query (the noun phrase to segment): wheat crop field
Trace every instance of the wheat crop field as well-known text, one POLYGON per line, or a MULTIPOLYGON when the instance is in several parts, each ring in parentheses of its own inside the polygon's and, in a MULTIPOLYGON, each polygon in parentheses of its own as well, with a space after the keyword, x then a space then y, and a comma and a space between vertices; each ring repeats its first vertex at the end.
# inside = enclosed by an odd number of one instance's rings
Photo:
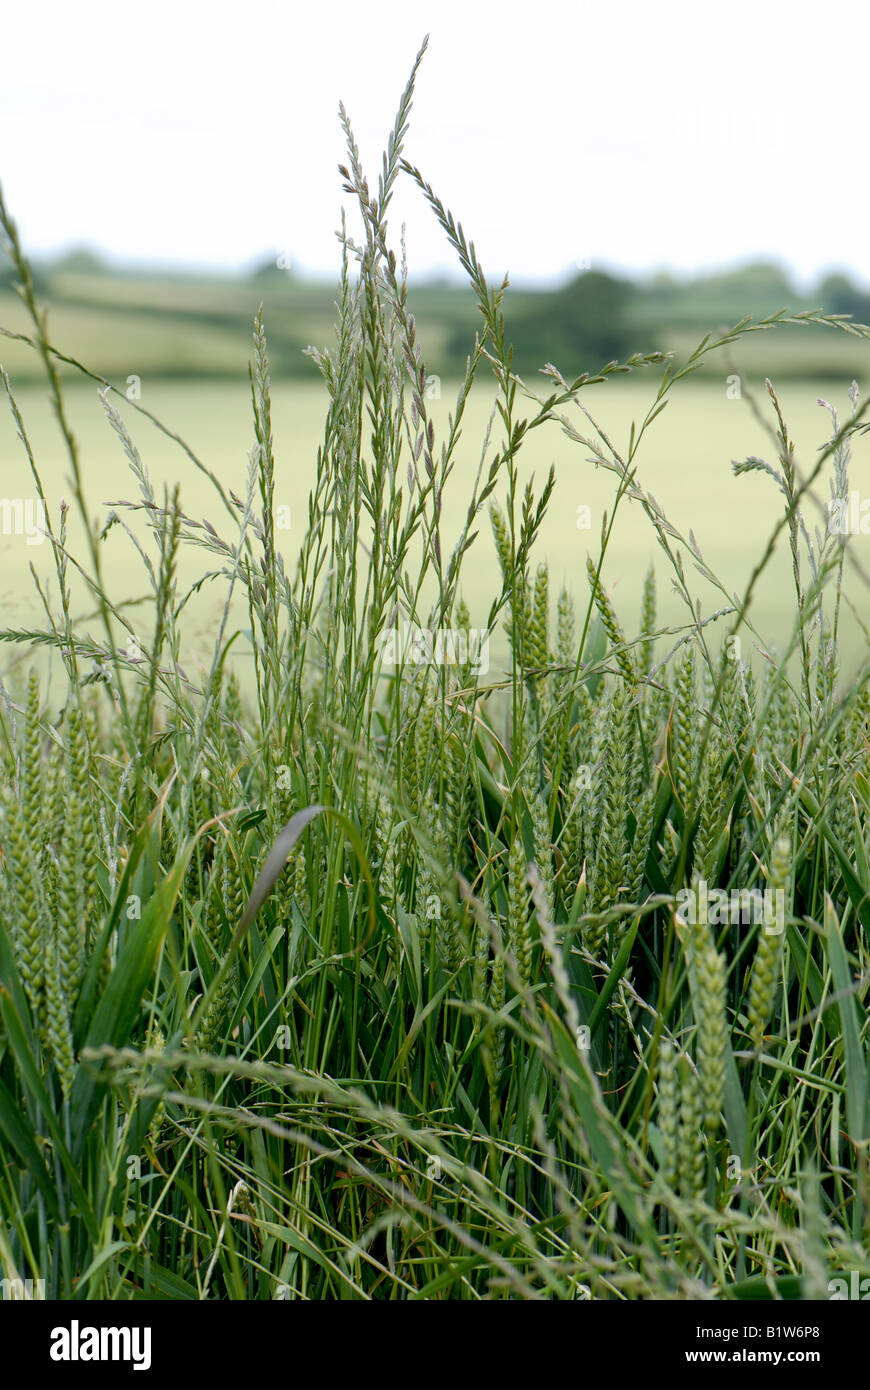
POLYGON ((248 381, 138 380, 135 394, 69 365, 40 299, 14 213, 0 197, 0 224, 22 306, 8 341, 42 365, 44 385, 0 373, 3 533, 0 542, 0 1265, 5 1287, 60 1301, 496 1301, 794 1303, 828 1300, 870 1276, 870 647, 865 630, 870 558, 856 493, 867 463, 868 398, 859 385, 740 378, 731 353, 797 325, 870 351, 870 328, 814 309, 735 319, 680 355, 644 350, 569 378, 551 363, 533 381, 516 375, 505 322, 510 286, 486 276, 471 236, 405 152, 421 49, 376 171, 367 178, 345 109, 342 185, 357 231, 340 222, 334 332, 311 351, 311 383, 272 378, 268 319, 252 305, 248 381), (463 378, 432 381, 388 212, 399 181, 416 191, 469 284, 477 309, 463 378))

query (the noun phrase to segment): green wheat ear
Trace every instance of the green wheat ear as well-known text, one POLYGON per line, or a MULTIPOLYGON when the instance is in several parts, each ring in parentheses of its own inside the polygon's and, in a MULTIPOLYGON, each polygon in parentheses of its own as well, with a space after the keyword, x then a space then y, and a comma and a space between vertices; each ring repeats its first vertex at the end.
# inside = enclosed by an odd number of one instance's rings
POLYGON ((511 843, 508 858, 507 893, 508 908, 506 940, 507 949, 511 951, 516 962, 520 980, 527 986, 531 981, 531 969, 532 947, 530 925, 530 895, 526 880, 526 857, 521 835, 517 833, 511 843))
MULTIPOLYGON (((605 765, 601 781, 600 806, 596 829, 597 849, 589 887, 589 912, 598 914, 613 905, 621 896, 625 886, 628 851, 626 835, 626 820, 631 772, 632 749, 631 698, 628 687, 621 680, 616 687, 611 704, 606 747, 605 765)), ((604 947, 606 928, 602 922, 595 922, 587 927, 585 944, 593 955, 599 955, 604 947)))
POLYGON ((540 884, 542 899, 547 916, 552 919, 554 911, 555 893, 553 858, 548 811, 543 799, 539 794, 535 793, 530 799, 530 812, 532 824, 533 848, 534 862, 540 884))
MULTIPOLYGON (((646 875, 646 863, 651 844, 654 821, 656 796, 654 784, 643 793, 636 810, 635 831, 628 856, 625 873, 627 899, 638 904, 642 901, 646 875)), ((628 929, 628 917, 615 928, 618 943, 628 929)))
POLYGON ((70 849, 75 862, 76 902, 84 914, 87 950, 92 950, 98 934, 98 898, 97 875, 99 860, 98 820, 94 810, 91 789, 92 758, 82 713, 78 706, 71 705, 68 714, 68 794, 81 800, 81 845, 70 849))
POLYGON ((700 735, 697 706, 695 653, 694 646, 690 645, 680 662, 676 682, 676 692, 671 730, 672 774, 677 798, 688 823, 694 813, 693 786, 699 759, 700 735))
POLYGON ((724 776, 725 750, 724 742, 718 728, 714 727, 711 732, 703 760, 699 795, 700 809, 699 821, 693 848, 693 862, 698 876, 707 878, 711 876, 715 851, 722 831, 722 816, 725 788, 724 776))
POLYGON ((40 724, 40 694, 38 677, 35 671, 31 671, 28 684, 28 695, 25 720, 25 746, 23 768, 22 812, 27 836, 35 854, 39 854, 37 847, 43 844, 45 835, 43 812, 44 805, 43 784, 42 734, 40 724))
POLYGON ((659 1171, 664 1183, 673 1190, 677 1186, 679 1158, 680 1088, 677 1053, 676 1048, 669 1038, 662 1037, 659 1042, 657 1062, 657 1085, 658 1101, 657 1124, 662 1143, 662 1157, 659 1171))
POLYGON ((227 752, 232 763, 235 764, 241 756, 242 746, 241 732, 243 725, 243 706, 240 686, 235 672, 231 672, 224 701, 224 713, 226 721, 226 729, 225 733, 227 752))
POLYGON ((729 1047, 729 1033, 726 1009, 726 964, 724 955, 716 950, 706 922, 696 922, 683 927, 684 948, 687 962, 693 1010, 697 1026, 696 1041, 696 1055, 705 1126, 709 1134, 719 1128, 725 1093, 727 1059, 729 1047))
POLYGON ((703 1124, 703 1107, 701 1089, 698 1079, 687 1058, 683 1056, 679 1063, 680 1087, 680 1100, 678 1146, 678 1181, 681 1196, 690 1200, 699 1198, 703 1195, 705 1170, 703 1124))
POLYGON ((563 586, 557 599, 556 662, 560 667, 569 667, 574 665, 576 655, 575 638, 575 607, 573 599, 567 589, 563 586))
POLYGON ((633 689, 637 684, 637 673, 622 630, 611 602, 604 590, 595 565, 591 558, 587 558, 587 573, 594 600, 624 680, 633 689))
POLYGON ((12 788, 7 785, 2 792, 5 827, 4 846, 8 884, 14 889, 15 912, 13 934, 13 945, 16 961, 36 1026, 46 1027, 47 1022, 45 995, 45 961, 48 937, 48 926, 42 896, 41 885, 25 823, 21 805, 12 788))
MULTIPOLYGON (((749 1035, 755 1047, 761 1046, 766 1028, 773 1015, 781 984, 785 931, 768 932, 762 927, 760 931, 750 981, 747 1011, 749 1035)), ((771 889, 787 892, 791 865, 791 843, 786 837, 780 837, 775 843, 771 859, 769 882, 771 889)))
POLYGON ((653 665, 654 643, 654 634, 656 627, 656 615, 657 611, 655 570, 651 564, 644 582, 641 613, 640 632, 641 641, 638 650, 638 660, 640 675, 644 679, 649 677, 653 665))
POLYGON ((45 986, 45 1008, 48 1043, 60 1081, 64 1099, 69 1100, 74 1080, 74 1058, 68 999, 62 978, 62 967, 58 942, 51 938, 47 945, 44 976, 45 986))
POLYGON ((536 697, 540 704, 545 705, 548 681, 546 670, 550 663, 549 642, 549 576, 546 562, 538 566, 535 579, 530 617, 527 627, 525 656, 528 667, 540 673, 534 678, 533 687, 536 697))
POLYGON ((84 800, 67 784, 68 810, 58 860, 56 929, 57 945, 64 986, 70 1000, 75 1002, 85 970, 89 913, 91 909, 90 884, 86 868, 84 800))

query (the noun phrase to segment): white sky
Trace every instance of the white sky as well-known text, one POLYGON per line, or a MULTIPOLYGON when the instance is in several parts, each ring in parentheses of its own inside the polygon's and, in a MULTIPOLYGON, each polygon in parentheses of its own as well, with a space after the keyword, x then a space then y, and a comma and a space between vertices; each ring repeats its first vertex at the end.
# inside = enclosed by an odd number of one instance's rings
MULTIPOLYGON (((862 0, 829 0, 821 7, 779 0, 731 0, 717 7, 681 0, 595 0, 506 6, 463 0, 421 5, 409 0, 306 0, 305 4, 179 0, 113 4, 50 0, 3 9, 0 103, 0 178, 29 250, 39 254, 86 242, 119 259, 233 268, 282 249, 302 272, 334 274, 342 144, 336 105, 344 99, 371 176, 422 35, 432 36, 419 78, 406 151, 462 222, 489 272, 524 281, 559 277, 585 258, 600 267, 689 271, 761 256, 779 258, 803 281, 835 265, 870 283, 865 160, 867 121, 866 60, 870 10, 862 0)), ((411 186, 394 205, 394 227, 407 220, 411 274, 454 265, 420 195, 411 186)))

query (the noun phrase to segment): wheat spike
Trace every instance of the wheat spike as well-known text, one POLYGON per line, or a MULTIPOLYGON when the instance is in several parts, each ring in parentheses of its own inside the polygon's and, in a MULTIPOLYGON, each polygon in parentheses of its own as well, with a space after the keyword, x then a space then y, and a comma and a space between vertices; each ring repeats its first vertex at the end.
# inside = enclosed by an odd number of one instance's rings
MULTIPOLYGON (((750 981, 747 1010, 749 1033, 754 1045, 759 1047, 763 1041, 764 1031, 774 1012, 781 979, 781 965, 784 947, 784 931, 769 932, 762 928, 759 935, 750 981)), ((781 836, 775 843, 771 860, 769 883, 773 890, 787 891, 791 859, 791 844, 787 838, 781 836)))
POLYGON ((679 1155, 680 1091, 676 1049, 670 1039, 662 1037, 659 1044, 657 1064, 658 1113, 657 1122, 662 1141, 662 1160, 660 1170, 662 1179, 669 1188, 674 1189, 677 1183, 679 1155))
POLYGON ((704 1163, 703 1110, 700 1087, 696 1075, 686 1057, 680 1059, 680 1110, 678 1152, 678 1178, 680 1193, 686 1199, 696 1199, 702 1195, 704 1186, 704 1163))

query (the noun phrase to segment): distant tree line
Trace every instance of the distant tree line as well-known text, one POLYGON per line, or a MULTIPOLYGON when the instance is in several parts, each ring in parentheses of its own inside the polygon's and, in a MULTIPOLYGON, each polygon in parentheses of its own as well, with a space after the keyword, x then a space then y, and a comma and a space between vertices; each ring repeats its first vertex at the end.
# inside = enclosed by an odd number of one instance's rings
POLYGON ((870 325, 870 293, 858 289, 848 277, 840 272, 827 276, 820 284, 818 294, 819 306, 829 313, 851 315, 854 321, 870 325))
MULTIPOLYGON (((661 346, 653 340, 658 332, 678 324, 703 324, 703 330, 739 320, 746 312, 759 316, 781 308, 820 307, 829 313, 850 315, 856 322, 870 323, 870 295, 842 273, 827 274, 809 296, 798 294, 784 270, 778 265, 760 262, 719 274, 681 282, 665 274, 640 283, 602 271, 583 271, 559 289, 522 294, 516 304, 506 303, 506 327, 515 352, 514 365, 521 375, 535 371, 551 360, 567 377, 597 369, 612 359, 623 360, 641 347, 661 346)), ((456 363, 467 353, 467 334, 458 328, 448 338, 448 356, 456 363)))
POLYGON ((561 289, 539 293, 520 310, 506 315, 508 330, 514 343, 518 369, 527 371, 551 360, 565 374, 574 376, 585 370, 594 370, 612 359, 622 359, 636 349, 629 312, 635 287, 631 282, 600 271, 589 271, 578 275, 561 289))

